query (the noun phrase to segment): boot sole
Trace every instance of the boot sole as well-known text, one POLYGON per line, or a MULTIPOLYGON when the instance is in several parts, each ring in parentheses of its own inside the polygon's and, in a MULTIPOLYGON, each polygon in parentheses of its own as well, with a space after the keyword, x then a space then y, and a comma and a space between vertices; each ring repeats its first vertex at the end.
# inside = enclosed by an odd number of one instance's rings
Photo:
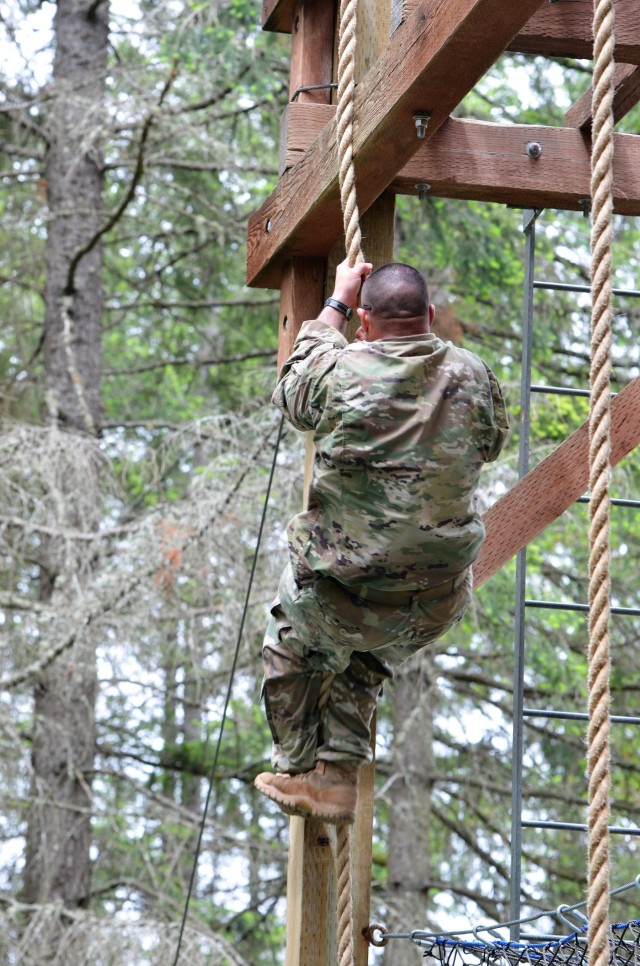
POLYGON ((315 818, 331 824, 354 824, 354 815, 337 814, 333 811, 322 811, 317 805, 310 803, 308 799, 302 796, 294 795, 284 795, 269 785, 262 782, 259 775, 254 782, 255 787, 263 794, 278 805, 285 814, 306 818, 315 818))

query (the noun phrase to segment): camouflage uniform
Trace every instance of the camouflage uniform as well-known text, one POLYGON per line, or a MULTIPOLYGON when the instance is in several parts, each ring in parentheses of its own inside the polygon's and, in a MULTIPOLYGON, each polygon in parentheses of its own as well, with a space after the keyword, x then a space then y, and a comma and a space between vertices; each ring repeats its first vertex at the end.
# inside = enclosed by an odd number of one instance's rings
POLYGON ((370 759, 369 726, 379 691, 395 665, 439 637, 461 618, 473 594, 470 566, 481 548, 485 529, 475 507, 475 493, 482 465, 497 458, 508 432, 508 419, 497 379, 479 357, 429 334, 350 343, 329 324, 317 320, 304 323, 272 398, 297 429, 314 431, 315 458, 308 510, 296 515, 287 527, 291 560, 281 580, 264 643, 265 705, 274 739, 274 769, 292 773, 312 769, 317 758, 358 765, 370 759), (327 707, 319 713, 318 698, 325 673, 335 674, 327 707))

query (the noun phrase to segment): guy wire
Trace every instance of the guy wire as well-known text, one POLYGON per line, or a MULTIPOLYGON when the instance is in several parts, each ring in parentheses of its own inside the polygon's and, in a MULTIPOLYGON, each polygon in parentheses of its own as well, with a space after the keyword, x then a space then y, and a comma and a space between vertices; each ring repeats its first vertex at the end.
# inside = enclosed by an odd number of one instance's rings
POLYGON ((239 627, 235 649, 223 710, 202 818, 200 824, 188 889, 183 912, 177 946, 173 966, 178 966, 179 957, 190 903, 194 885, 198 861, 218 762, 222 736, 232 692, 233 684, 246 617, 257 563, 276 464, 284 426, 284 414, 280 421, 257 537, 247 588, 242 616, 239 627))

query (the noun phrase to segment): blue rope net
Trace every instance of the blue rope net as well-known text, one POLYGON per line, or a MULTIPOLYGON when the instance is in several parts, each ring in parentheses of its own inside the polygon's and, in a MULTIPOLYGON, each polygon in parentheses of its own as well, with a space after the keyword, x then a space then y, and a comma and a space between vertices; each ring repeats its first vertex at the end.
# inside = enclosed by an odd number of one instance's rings
MULTIPOLYGON (((455 932, 439 933, 415 930, 409 933, 392 933, 377 925, 370 927, 374 945, 381 946, 394 939, 407 939, 424 949, 424 958, 433 960, 444 966, 588 966, 587 934, 589 922, 580 909, 586 906, 586 900, 571 906, 563 904, 555 910, 541 911, 527 918, 494 925, 478 925, 471 929, 455 932), (516 941, 504 939, 500 932, 515 926, 528 926, 546 917, 553 917, 571 930, 568 935, 528 935, 516 941)), ((610 966, 640 966, 640 919, 610 924, 610 966)), ((633 889, 640 890, 640 875, 635 880, 610 891, 611 898, 633 889)))
MULTIPOLYGON (((588 949, 584 933, 574 932, 565 937, 542 941, 526 941, 516 942, 497 940, 490 942, 440 937, 419 938, 418 933, 411 936, 414 942, 425 948, 423 957, 437 961, 444 966, 532 966, 588 966, 588 949)), ((610 954, 609 961, 612 966, 637 966, 640 962, 640 919, 629 922, 613 924, 610 928, 610 954)))

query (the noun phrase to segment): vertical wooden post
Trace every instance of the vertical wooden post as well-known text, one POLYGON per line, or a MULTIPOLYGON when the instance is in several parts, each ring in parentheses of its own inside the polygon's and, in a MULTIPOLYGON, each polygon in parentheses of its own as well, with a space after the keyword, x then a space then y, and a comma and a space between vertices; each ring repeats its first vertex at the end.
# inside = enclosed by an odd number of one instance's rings
MULTIPOLYGON (((335 874, 336 833, 334 827, 320 821, 292 818, 290 824, 289 858, 287 890, 287 936, 285 966, 335 966, 337 959, 337 890, 335 874)), ((301 322, 316 316, 325 296, 323 281, 330 287, 335 263, 343 257, 343 252, 334 251, 329 259, 293 259, 284 273, 281 295, 279 366, 290 352, 301 322)), ((327 51, 334 49, 334 26, 338 2, 328 3, 324 0, 301 0, 294 18, 292 49, 291 93, 310 84, 327 83, 327 51)), ((354 933, 354 966, 367 966, 368 945, 361 932, 369 925, 374 785, 374 763, 360 770, 358 812, 352 835, 352 874, 354 933)), ((387 44, 390 26, 391 0, 358 0, 357 77, 362 78, 387 44)), ((365 256, 376 266, 393 259, 394 219, 394 197, 387 194, 377 201, 362 219, 365 256)), ((328 101, 324 92, 304 92, 298 98, 328 101)), ((313 452, 307 446, 306 473, 310 474, 313 452)))
MULTIPOLYGON (((335 913, 327 912, 336 908, 334 860, 330 842, 330 832, 322 823, 293 817, 290 822, 289 853, 287 884, 287 913, 286 966, 311 966, 316 963, 326 966, 335 961, 335 913)), ((322 0, 299 0, 293 19, 290 82, 290 99, 304 86, 332 83, 333 78, 333 48, 335 29, 335 4, 322 0)), ((294 259, 286 266, 281 285, 278 355, 279 369, 290 353, 301 324, 304 320, 316 317, 323 303, 326 272, 326 259, 294 259)), ((327 90, 300 92, 296 98, 302 102, 330 103, 331 91, 327 90)), ((310 472, 309 445, 304 476, 310 472)))

